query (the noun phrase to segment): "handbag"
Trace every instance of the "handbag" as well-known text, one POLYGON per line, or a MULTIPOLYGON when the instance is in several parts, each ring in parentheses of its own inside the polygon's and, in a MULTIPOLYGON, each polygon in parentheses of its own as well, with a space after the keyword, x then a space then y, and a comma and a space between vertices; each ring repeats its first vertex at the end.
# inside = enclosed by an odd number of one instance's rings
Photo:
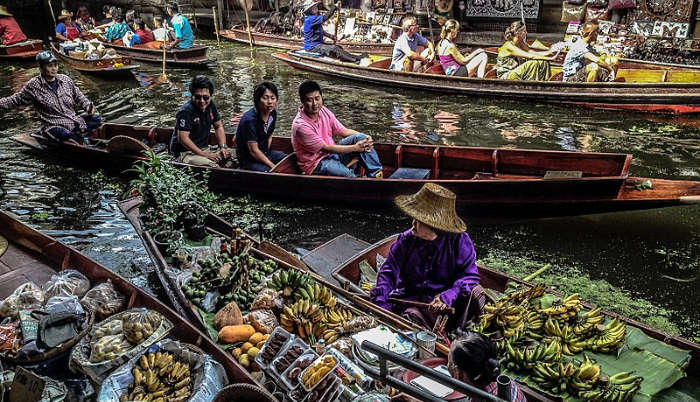
POLYGON ((636 8, 636 0, 609 0, 608 9, 610 10, 631 9, 636 8))
POLYGON ((567 23, 571 21, 582 21, 585 16, 586 4, 574 5, 566 1, 564 1, 562 5, 562 11, 561 22, 567 23))

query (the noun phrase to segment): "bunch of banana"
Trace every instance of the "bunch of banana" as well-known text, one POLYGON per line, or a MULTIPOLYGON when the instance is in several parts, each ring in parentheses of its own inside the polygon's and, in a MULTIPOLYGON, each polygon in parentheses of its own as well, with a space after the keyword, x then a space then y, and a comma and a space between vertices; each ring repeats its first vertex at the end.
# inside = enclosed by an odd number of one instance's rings
POLYGON ((300 288, 298 292, 295 294, 296 300, 305 299, 324 306, 328 308, 332 308, 336 306, 337 302, 337 298, 335 297, 330 289, 314 281, 313 283, 309 283, 304 287, 300 288))
POLYGON ((542 296, 545 292, 547 286, 541 285, 537 285, 532 287, 512 293, 504 297, 501 301, 505 302, 509 302, 513 304, 520 304, 525 301, 529 301, 537 298, 542 296))
POLYGON ((278 291, 282 291, 282 295, 285 297, 290 297, 294 296, 295 300, 301 298, 299 290, 306 287, 308 283, 313 282, 310 276, 302 272, 292 269, 280 271, 273 275, 268 286, 278 291))
POLYGON ((485 312, 482 316, 476 330, 483 332, 489 331, 495 324, 496 329, 500 329, 505 337, 513 342, 519 339, 525 333, 526 329, 525 317, 527 313, 527 301, 518 305, 514 305, 507 302, 499 301, 494 304, 488 303, 484 308, 485 312))
POLYGON ((542 335, 540 333, 543 327, 544 323, 542 316, 538 313, 534 311, 528 311, 525 316, 525 326, 527 331, 527 335, 532 338, 537 339, 541 339, 542 335))
POLYGON ((334 307, 332 308, 328 308, 325 313, 325 322, 327 327, 335 329, 335 328, 342 327, 347 322, 353 319, 355 317, 349 309, 343 308, 334 307))
POLYGON ((573 362, 563 363, 537 363, 534 368, 532 377, 533 381, 537 382, 539 386, 557 395, 566 392, 569 388, 569 384, 577 370, 577 369, 573 362))
POLYGON ((579 316, 576 323, 573 328, 574 334, 580 337, 587 336, 591 334, 595 328, 595 326, 603 322, 604 316, 600 308, 595 308, 579 316))
POLYGON ((594 388, 599 379, 601 371, 600 366, 594 361, 589 359, 588 356, 584 356, 585 358, 584 362, 579 366, 569 384, 570 386, 570 393, 573 395, 578 395, 579 393, 588 391, 594 388))
POLYGON ((318 304, 312 303, 306 299, 301 299, 291 305, 284 307, 280 317, 280 323, 283 328, 290 332, 296 332, 301 338, 305 340, 311 337, 320 337, 326 329, 324 321, 324 313, 322 309, 318 304))
POLYGON ((540 343, 535 347, 526 347, 522 349, 512 346, 511 342, 503 340, 505 349, 505 356, 508 362, 506 366, 510 369, 530 370, 534 369, 535 365, 539 363, 549 363, 558 362, 561 357, 561 350, 558 342, 553 342, 548 345, 544 343, 540 343))
POLYGON ((182 402, 187 400, 191 394, 191 376, 188 364, 177 361, 173 364, 174 356, 168 352, 163 353, 159 352, 142 355, 137 366, 132 369, 132 373, 134 380, 129 393, 120 395, 120 401, 145 401, 162 402, 169 401, 182 402))
MULTIPOLYGON (((624 342, 626 331, 626 325, 617 318, 615 318, 607 324, 601 332, 588 339, 585 347, 593 351, 608 353, 614 352, 621 347, 624 342)), ((595 329, 599 329, 598 325, 595 329)))
POLYGON ((364 291, 369 293, 374 287, 375 284, 372 283, 367 281, 363 281, 360 286, 360 288, 364 291))
POLYGON ((540 313, 545 314, 556 320, 568 320, 576 316, 579 311, 583 308, 578 294, 573 294, 558 302, 556 302, 550 307, 538 310, 540 313))
POLYGON ((630 401, 641 386, 643 378, 639 376, 632 375, 632 372, 621 372, 609 378, 608 386, 581 392, 577 396, 587 401, 616 402, 623 402, 630 401))
POLYGON ((572 327, 567 324, 560 324, 559 321, 553 320, 550 316, 543 326, 545 334, 561 338, 562 352, 567 355, 572 355, 581 352, 587 345, 586 341, 583 340, 576 336, 572 327))

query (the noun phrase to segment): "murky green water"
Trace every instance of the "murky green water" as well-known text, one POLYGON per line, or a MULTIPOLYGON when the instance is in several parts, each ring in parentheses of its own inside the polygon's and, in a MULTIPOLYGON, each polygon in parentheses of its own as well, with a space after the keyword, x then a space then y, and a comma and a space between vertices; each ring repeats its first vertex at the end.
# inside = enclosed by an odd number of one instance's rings
MULTIPOLYGON (((216 83, 215 97, 228 130, 233 130, 240 115, 252 106, 252 85, 262 80, 273 80, 280 88, 278 135, 287 135, 298 105, 296 87, 306 78, 318 79, 324 89, 325 102, 345 125, 387 141, 631 153, 635 156, 631 169, 633 175, 700 180, 700 119, 673 119, 635 114, 613 113, 450 96, 439 97, 425 92, 397 90, 336 80, 291 69, 270 57, 271 50, 257 49, 252 52, 245 46, 227 43, 212 52, 220 61, 217 68, 206 72, 216 83)), ((697 277, 700 271, 700 206, 533 221, 519 223, 467 222, 479 254, 517 264, 516 256, 538 263, 552 261, 559 265, 576 268, 595 279, 601 279, 673 312, 672 320, 689 339, 700 337, 700 295, 697 277), (686 279, 680 283, 663 275, 686 279)), ((105 177, 95 170, 80 170, 57 158, 29 152, 8 139, 11 135, 36 128, 31 109, 0 113, 0 208, 11 210, 50 234, 71 244, 142 285, 154 284, 148 259, 136 235, 115 206, 126 184, 115 176, 105 177)), ((409 221, 394 211, 364 210, 263 201, 242 196, 228 215, 255 231, 254 221, 262 220, 279 243, 288 248, 311 248, 345 231, 372 242, 408 227, 409 221)), ((107 121, 148 125, 172 125, 177 108, 184 102, 189 79, 199 72, 168 69, 169 82, 159 82, 159 66, 143 65, 136 81, 114 83, 83 76, 63 66, 61 70, 74 78, 107 121)), ((0 65, 0 96, 10 95, 39 71, 31 65, 0 65)))

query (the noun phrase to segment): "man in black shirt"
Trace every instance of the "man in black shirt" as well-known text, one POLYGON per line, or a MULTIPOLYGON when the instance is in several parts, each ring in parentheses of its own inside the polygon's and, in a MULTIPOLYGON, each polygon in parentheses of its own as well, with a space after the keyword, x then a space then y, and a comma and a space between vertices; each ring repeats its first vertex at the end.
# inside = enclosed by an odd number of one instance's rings
POLYGON ((175 128, 170 143, 170 150, 175 156, 177 161, 190 164, 217 167, 224 164, 232 157, 227 145, 224 130, 220 115, 212 96, 214 91, 212 82, 205 76, 200 75, 193 78, 190 86, 191 100, 180 108, 176 116, 175 128), (210 138, 212 125, 214 127, 216 141, 219 150, 209 151, 210 138))

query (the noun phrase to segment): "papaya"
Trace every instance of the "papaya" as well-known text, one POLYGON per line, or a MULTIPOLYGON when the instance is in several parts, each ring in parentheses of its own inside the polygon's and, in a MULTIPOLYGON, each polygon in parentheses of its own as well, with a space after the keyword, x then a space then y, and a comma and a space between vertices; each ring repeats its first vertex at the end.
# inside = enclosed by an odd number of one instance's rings
POLYGON ((255 333, 255 329, 251 325, 243 324, 241 325, 233 325, 225 326, 219 331, 218 338, 220 342, 225 343, 229 343, 242 342, 246 341, 255 333))

